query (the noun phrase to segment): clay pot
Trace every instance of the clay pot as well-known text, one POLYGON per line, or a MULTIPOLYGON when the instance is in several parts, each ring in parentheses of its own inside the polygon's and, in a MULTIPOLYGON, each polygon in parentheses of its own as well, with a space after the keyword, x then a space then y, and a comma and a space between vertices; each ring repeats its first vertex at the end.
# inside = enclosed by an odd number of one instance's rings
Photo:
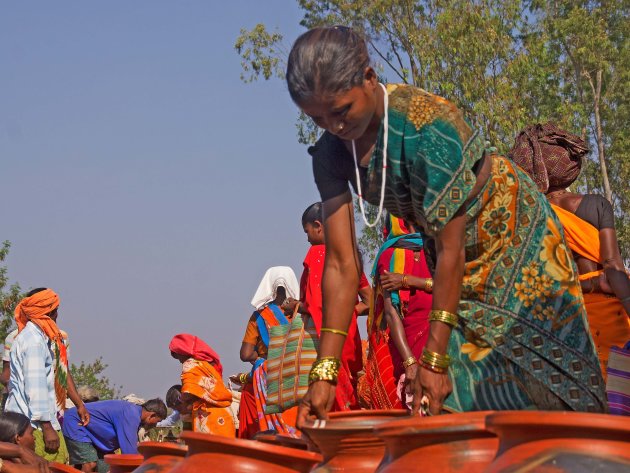
MULTIPOLYGON (((292 437, 288 435, 278 434, 265 434, 261 435, 256 435, 255 440, 260 442, 294 448, 301 450, 309 450, 310 443, 305 439, 292 437)), ((312 447, 310 450, 312 451, 312 447)))
POLYGON ((408 413, 403 410, 363 410, 334 413, 330 413, 328 421, 309 421, 302 429, 303 434, 307 435, 317 446, 324 458, 322 463, 313 471, 322 473, 330 471, 357 472, 373 472, 382 460, 385 450, 384 442, 374 434, 373 428, 398 418, 408 417, 408 413))
POLYGON ((48 466, 49 466, 50 471, 53 473, 81 473, 79 472, 81 471, 76 469, 71 466, 59 463, 53 462, 49 462, 48 466))
POLYGON ((627 418, 603 414, 548 411, 506 411, 496 413, 488 417, 487 422, 488 429, 497 434, 500 441, 497 457, 489 467, 489 472, 502 472, 520 467, 537 465, 544 470, 544 464, 555 465, 557 471, 570 471, 589 463, 588 471, 623 471, 624 467, 630 470, 630 423, 627 418), (559 463, 566 466, 558 468, 559 463))
POLYGON ((455 414, 447 414, 431 417, 415 417, 383 424, 375 429, 376 434, 386 442, 387 452, 379 469, 379 473, 395 473, 415 471, 421 466, 423 473, 446 473, 451 472, 480 473, 484 471, 494 458, 498 447, 498 438, 486 429, 486 419, 493 411, 483 411, 455 414))
POLYGON ((142 455, 138 454, 104 454, 104 460, 110 467, 110 473, 124 473, 131 472, 141 465, 144 459, 142 455))
POLYGON ((184 457, 172 455, 154 455, 147 459, 137 468, 132 471, 135 473, 165 473, 169 472, 179 464, 184 461, 184 457))
POLYGON ((248 473, 255 471, 259 473, 285 473, 308 472, 323 459, 318 453, 302 451, 292 448, 267 444, 255 441, 231 438, 195 432, 184 432, 179 436, 188 446, 189 450, 188 457, 174 469, 173 473, 182 473, 207 472, 210 465, 216 471, 224 471, 248 473))
POLYGON ((184 445, 175 443, 147 441, 148 442, 142 442, 138 444, 138 452, 143 456, 145 460, 157 455, 170 455, 180 457, 185 457, 188 451, 188 447, 184 445))

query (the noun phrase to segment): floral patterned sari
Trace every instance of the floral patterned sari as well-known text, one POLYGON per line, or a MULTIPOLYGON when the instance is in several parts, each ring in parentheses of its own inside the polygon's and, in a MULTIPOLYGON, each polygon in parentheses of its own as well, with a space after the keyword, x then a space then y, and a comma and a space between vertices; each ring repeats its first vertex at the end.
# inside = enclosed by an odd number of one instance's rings
POLYGON ((187 393, 197 397, 192 407, 193 431, 229 437, 235 437, 235 427, 232 416, 228 408, 232 401, 232 394, 225 386, 220 375, 210 362, 190 358, 183 363, 181 376, 182 386, 182 393, 187 393))

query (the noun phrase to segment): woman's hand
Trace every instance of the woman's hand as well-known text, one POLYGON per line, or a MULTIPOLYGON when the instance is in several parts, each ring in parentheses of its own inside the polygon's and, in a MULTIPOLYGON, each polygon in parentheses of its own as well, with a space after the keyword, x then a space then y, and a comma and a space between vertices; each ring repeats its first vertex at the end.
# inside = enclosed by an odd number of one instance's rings
POLYGON ((614 296, 614 292, 608 281, 605 273, 603 273, 598 276, 599 282, 599 286, 600 288, 602 293, 607 294, 613 294, 614 296))
MULTIPOLYGON (((416 415, 420 407, 420 401, 422 397, 422 388, 420 384, 419 371, 419 365, 415 363, 405 368, 404 392, 402 393, 413 397, 412 398, 412 402, 411 411, 412 415, 416 415)), ((403 405, 407 402, 403 399, 403 405)))
POLYGON ((297 418, 297 428, 300 429, 306 420, 314 418, 318 419, 328 419, 327 413, 331 410, 335 399, 335 392, 336 386, 327 381, 316 381, 311 384, 306 394, 300 403, 297 418))
POLYGON ((398 290, 402 288, 403 274, 397 273, 392 273, 385 271, 380 277, 381 284, 382 288, 390 292, 398 290))
POLYGON ((452 383, 447 373, 443 374, 436 373, 420 366, 419 371, 419 383, 421 387, 422 394, 417 400, 414 394, 413 410, 412 414, 416 414, 420 406, 420 402, 422 397, 426 396, 428 400, 428 410, 431 415, 437 415, 441 413, 443 403, 446 398, 452 391, 452 383))

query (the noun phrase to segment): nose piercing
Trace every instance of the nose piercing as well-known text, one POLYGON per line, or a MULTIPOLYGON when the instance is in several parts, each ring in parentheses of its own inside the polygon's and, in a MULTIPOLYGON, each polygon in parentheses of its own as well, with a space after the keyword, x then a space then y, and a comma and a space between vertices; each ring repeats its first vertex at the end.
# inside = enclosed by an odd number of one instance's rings
POLYGON ((345 123, 344 122, 340 122, 337 126, 338 131, 340 131, 340 132, 344 129, 345 125, 345 123))

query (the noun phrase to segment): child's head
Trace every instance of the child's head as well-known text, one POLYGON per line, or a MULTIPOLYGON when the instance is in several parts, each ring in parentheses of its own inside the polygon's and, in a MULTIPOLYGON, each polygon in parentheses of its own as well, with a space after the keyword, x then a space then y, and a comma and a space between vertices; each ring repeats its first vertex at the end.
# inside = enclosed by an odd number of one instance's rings
POLYGON ((181 393, 182 385, 178 384, 170 387, 166 394, 166 405, 170 408, 179 411, 181 410, 181 393))
POLYGON ((306 233, 308 241, 311 245, 317 245, 324 244, 324 236, 322 202, 318 202, 309 206, 304 212, 302 216, 302 225, 305 233, 306 233))
POLYGON ((33 435, 33 430, 29 418, 20 413, 12 412, 5 412, 0 415, 0 441, 17 444, 27 449, 34 451, 35 447, 35 441, 33 435))

